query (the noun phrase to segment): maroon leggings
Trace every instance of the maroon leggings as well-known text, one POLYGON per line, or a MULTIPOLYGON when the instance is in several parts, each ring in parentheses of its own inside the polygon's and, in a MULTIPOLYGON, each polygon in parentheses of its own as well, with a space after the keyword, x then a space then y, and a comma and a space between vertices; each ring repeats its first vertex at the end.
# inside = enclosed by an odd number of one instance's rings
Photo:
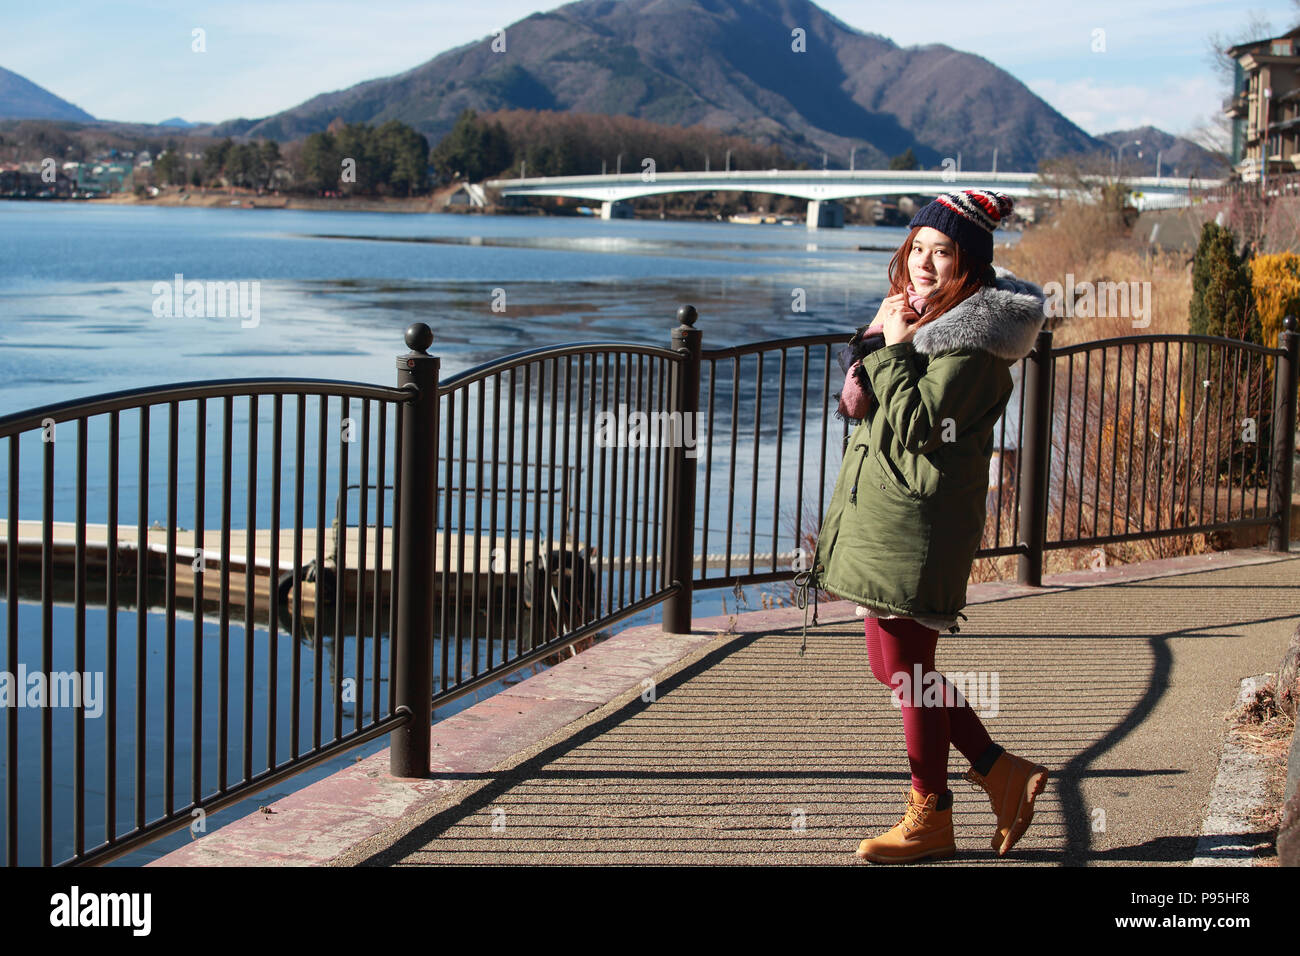
MULTIPOLYGON (((913 786, 922 796, 945 793, 947 789, 949 744, 954 745, 973 766, 993 742, 979 718, 947 679, 940 674, 944 687, 943 702, 956 701, 948 706, 923 705, 922 687, 917 687, 914 699, 900 693, 903 724, 913 786)), ((893 689, 915 684, 915 664, 920 664, 923 681, 931 681, 925 675, 935 671, 935 654, 938 632, 908 618, 879 619, 868 616, 865 623, 866 646, 873 675, 881 683, 893 689), (907 674, 908 685, 891 679, 891 675, 907 674)))

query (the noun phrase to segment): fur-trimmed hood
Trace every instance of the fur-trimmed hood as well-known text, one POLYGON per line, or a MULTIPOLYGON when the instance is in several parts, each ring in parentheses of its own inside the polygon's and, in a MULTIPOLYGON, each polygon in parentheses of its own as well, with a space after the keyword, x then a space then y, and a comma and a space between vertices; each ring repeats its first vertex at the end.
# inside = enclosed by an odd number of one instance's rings
POLYGON ((921 326, 911 340, 916 351, 928 355, 960 349, 982 349, 1009 361, 1018 361, 1030 353, 1046 317, 1044 309, 1045 298, 1040 286, 1018 278, 1005 268, 995 267, 996 285, 984 287, 936 319, 921 326))

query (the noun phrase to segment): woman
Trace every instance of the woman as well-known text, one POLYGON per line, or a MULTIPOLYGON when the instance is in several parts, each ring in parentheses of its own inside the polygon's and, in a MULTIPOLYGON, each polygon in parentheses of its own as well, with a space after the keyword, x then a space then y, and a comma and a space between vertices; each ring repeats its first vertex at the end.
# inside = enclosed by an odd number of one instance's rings
POLYGON ((868 657, 874 678, 893 689, 902 712, 912 783, 903 820, 884 835, 862 841, 856 856, 878 863, 899 863, 955 855, 947 765, 950 741, 973 766, 966 777, 987 791, 998 822, 991 846, 1001 856, 1015 844, 1031 821, 1034 799, 1046 783, 1047 769, 998 748, 960 693, 934 669, 938 630, 958 631, 956 619, 966 602, 966 582, 984 529, 992 433, 1013 389, 1009 367, 1031 351, 1044 318, 1042 290, 992 266, 993 231, 1012 208, 1011 198, 990 190, 966 190, 938 196, 911 220, 911 232, 889 264, 890 291, 873 322, 854 341, 883 331, 884 344, 860 359, 845 383, 849 392, 855 375, 867 398, 850 438, 814 556, 811 584, 864 606, 868 657), (912 686, 918 672, 924 686, 912 686))

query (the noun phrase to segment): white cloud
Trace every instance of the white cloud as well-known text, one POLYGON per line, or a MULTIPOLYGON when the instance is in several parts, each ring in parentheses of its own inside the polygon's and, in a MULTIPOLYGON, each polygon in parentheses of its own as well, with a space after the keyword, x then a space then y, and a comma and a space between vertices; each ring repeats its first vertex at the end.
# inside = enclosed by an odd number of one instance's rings
POLYGON ((1109 83, 1090 77, 1063 82, 1047 79, 1026 81, 1029 88, 1069 119, 1091 134, 1096 134, 1151 125, 1170 133, 1181 134, 1199 125, 1220 109, 1223 93, 1214 77, 1206 73, 1167 78, 1155 84, 1133 83, 1109 83))

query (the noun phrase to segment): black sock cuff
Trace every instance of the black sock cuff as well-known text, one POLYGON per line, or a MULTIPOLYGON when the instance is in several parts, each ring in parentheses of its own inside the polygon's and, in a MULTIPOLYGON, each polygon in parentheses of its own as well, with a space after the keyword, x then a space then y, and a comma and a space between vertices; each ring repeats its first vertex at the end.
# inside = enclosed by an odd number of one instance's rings
POLYGON ((986 776, 990 771, 997 759, 1005 750, 995 743, 991 743, 984 753, 981 755, 973 766, 973 769, 982 776, 986 776))

